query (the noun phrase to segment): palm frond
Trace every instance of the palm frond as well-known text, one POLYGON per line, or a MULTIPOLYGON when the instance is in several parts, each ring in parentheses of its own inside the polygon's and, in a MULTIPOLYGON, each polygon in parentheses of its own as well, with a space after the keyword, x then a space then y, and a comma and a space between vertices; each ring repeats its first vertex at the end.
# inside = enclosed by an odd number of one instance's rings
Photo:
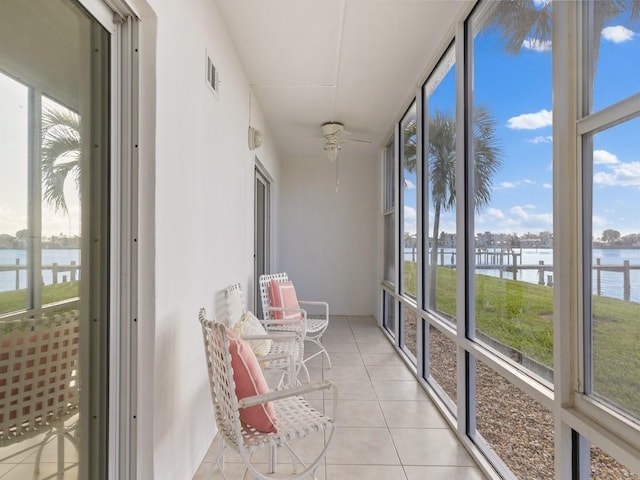
POLYGON ((82 156, 80 132, 80 117, 70 110, 59 108, 45 108, 42 115, 41 148, 41 170, 43 199, 54 207, 56 211, 60 210, 66 214, 68 209, 64 193, 64 187, 65 181, 69 174, 73 174, 76 187, 80 192, 81 160, 82 156))

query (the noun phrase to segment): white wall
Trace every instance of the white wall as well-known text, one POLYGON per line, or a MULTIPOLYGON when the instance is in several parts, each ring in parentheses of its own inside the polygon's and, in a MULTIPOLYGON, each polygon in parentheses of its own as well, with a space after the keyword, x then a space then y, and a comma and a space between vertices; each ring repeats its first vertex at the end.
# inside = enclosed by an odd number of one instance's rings
POLYGON ((278 225, 280 240, 277 246, 279 254, 278 270, 287 272, 290 279, 295 282, 297 297, 302 300, 323 300, 329 302, 331 315, 374 315, 376 311, 378 277, 377 262, 378 258, 379 184, 379 158, 357 159, 350 156, 346 148, 341 151, 338 161, 339 188, 336 193, 336 166, 324 157, 312 160, 288 159, 283 162, 282 171, 281 200, 278 206, 280 217, 278 225))
MULTIPOLYGON (((210 317, 220 315, 222 306, 221 290, 230 283, 241 282, 247 303, 252 292, 253 244, 254 159, 256 154, 272 178, 272 267, 287 271, 296 282, 300 298, 322 298, 330 302, 333 314, 363 315, 375 313, 377 280, 378 158, 352 163, 344 150, 340 160, 340 192, 335 192, 335 169, 327 160, 313 163, 292 160, 280 165, 255 97, 252 101, 252 125, 264 131, 264 146, 252 153, 247 147, 250 87, 213 1, 207 0, 149 0, 144 5, 141 52, 142 72, 140 225, 143 230, 140 236, 140 368, 138 442, 140 479, 191 479, 216 434, 197 314, 200 307, 205 307, 210 317), (204 82, 206 48, 219 68, 221 83, 219 99, 214 98, 204 82)), ((131 0, 135 4, 143 4, 143 0, 131 0)))
MULTIPOLYGON (((141 291, 152 295, 154 288, 146 288, 149 282, 155 282, 155 299, 141 298, 141 310, 156 318, 141 318, 141 331, 154 338, 141 338, 141 365, 153 364, 153 372, 141 371, 140 376, 153 376, 152 381, 142 381, 140 396, 140 453, 145 463, 152 456, 151 472, 141 468, 141 478, 174 480, 192 478, 215 433, 214 419, 206 373, 203 344, 197 317, 199 307, 205 307, 210 317, 220 313, 222 305, 219 291, 228 285, 240 281, 246 290, 253 275, 253 199, 254 153, 248 150, 249 85, 226 33, 214 3, 209 0, 148 0, 155 18, 147 17, 147 25, 157 29, 157 39, 144 37, 140 56, 152 55, 155 42, 155 68, 151 60, 142 72, 143 82, 155 80, 155 114, 151 105, 143 103, 142 126, 153 123, 146 115, 155 115, 155 141, 152 128, 144 129, 141 141, 142 171, 148 172, 148 162, 155 163, 155 199, 143 199, 139 223, 154 228, 155 238, 140 246, 142 258, 149 259, 149 250, 155 250, 155 264, 140 272, 141 291), (205 84, 205 48, 210 52, 220 72, 221 84, 219 99, 215 99, 205 84), (148 357, 149 345, 153 345, 153 359, 148 357), (155 150, 144 146, 153 141, 155 150), (147 384, 153 393, 142 390, 147 384)), ((271 175, 278 178, 277 157, 270 145, 270 137, 254 98, 252 124, 265 132, 265 141, 259 152, 261 162, 269 167, 271 175)), ((141 177, 142 185, 153 181, 152 175, 141 177)))

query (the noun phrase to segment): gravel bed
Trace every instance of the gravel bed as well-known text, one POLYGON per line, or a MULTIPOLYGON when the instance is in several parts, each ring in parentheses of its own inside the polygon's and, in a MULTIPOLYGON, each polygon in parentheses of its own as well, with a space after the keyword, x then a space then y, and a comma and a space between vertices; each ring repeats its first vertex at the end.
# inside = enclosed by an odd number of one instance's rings
MULTIPOLYGON (((554 456, 553 417, 549 411, 481 362, 476 362, 476 414, 477 430, 501 459, 511 470, 518 479, 527 480, 548 480, 554 478, 554 456)), ((457 398, 456 346, 436 329, 432 327, 430 331, 430 357, 431 375, 454 402, 457 398)), ((640 475, 635 474, 596 447, 591 447, 591 480, 640 480, 640 475)), ((405 341, 415 352, 416 325, 415 316, 407 314, 405 326, 405 341)))

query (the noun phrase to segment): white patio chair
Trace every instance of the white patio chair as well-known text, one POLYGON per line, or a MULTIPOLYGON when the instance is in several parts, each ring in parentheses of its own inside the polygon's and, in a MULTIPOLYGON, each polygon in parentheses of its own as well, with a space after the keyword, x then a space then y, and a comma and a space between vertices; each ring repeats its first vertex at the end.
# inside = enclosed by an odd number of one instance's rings
POLYGON ((38 447, 35 461, 34 476, 39 473, 41 456, 44 448, 53 438, 58 438, 58 475, 62 475, 65 469, 64 440, 68 440, 78 449, 78 442, 76 437, 79 411, 78 365, 79 339, 78 310, 38 319, 21 319, 0 324, 0 345, 0 448, 45 433, 38 447))
POLYGON ((310 475, 315 479, 315 472, 325 456, 336 428, 334 420, 311 407, 302 396, 308 392, 333 389, 333 416, 336 412, 337 388, 331 382, 325 381, 285 388, 243 398, 237 398, 229 339, 226 328, 223 324, 207 320, 200 315, 200 320, 204 341, 209 380, 218 432, 222 439, 222 447, 216 462, 224 478, 224 448, 230 447, 239 453, 246 468, 257 480, 270 480, 276 469, 276 457, 277 447, 282 447, 290 453, 294 469, 289 476, 283 477, 279 473, 277 478, 300 479, 310 475), (273 406, 277 420, 277 432, 264 433, 240 421, 241 409, 260 405, 265 406, 269 405, 273 406), (320 451, 308 465, 304 463, 294 449, 299 441, 314 433, 320 443, 320 451), (269 450, 269 473, 262 473, 252 461, 253 455, 264 448, 269 450), (295 470, 298 463, 303 467, 302 471, 295 470))
MULTIPOLYGON (((322 336, 326 330, 329 324, 329 306, 327 302, 321 301, 311 301, 297 300, 298 305, 304 307, 308 305, 312 308, 319 308, 323 312, 318 315, 311 314, 305 309, 298 310, 301 314, 306 316, 306 330, 305 341, 309 341, 318 346, 320 350, 309 356, 304 359, 305 363, 318 355, 325 354, 330 369, 331 367, 331 361, 328 353, 322 343, 322 336)), ((265 320, 276 321, 276 325, 271 325, 268 330, 287 330, 287 325, 278 325, 277 322, 283 323, 277 317, 277 312, 291 312, 292 308, 278 308, 273 305, 269 292, 269 288, 271 281, 284 282, 290 282, 287 273, 263 274, 259 279, 260 294, 265 320)))
MULTIPOLYGON (((265 362, 259 358, 264 365, 265 371, 273 371, 284 374, 280 377, 279 385, 286 380, 290 383, 297 383, 300 370, 304 370, 308 382, 310 382, 310 376, 306 366, 303 361, 304 357, 304 339, 306 328, 306 317, 297 322, 289 324, 291 332, 275 332, 268 335, 243 335, 243 339, 248 340, 250 345, 254 341, 262 341, 270 338, 270 347, 266 355, 285 353, 293 357, 295 361, 295 378, 287 379, 288 367, 288 362, 284 359, 265 362)), ((244 316, 248 313, 245 309, 241 286, 238 282, 224 289, 226 309, 226 326, 233 330, 242 320, 244 316)), ((275 322, 260 320, 260 323, 267 326, 275 322)))

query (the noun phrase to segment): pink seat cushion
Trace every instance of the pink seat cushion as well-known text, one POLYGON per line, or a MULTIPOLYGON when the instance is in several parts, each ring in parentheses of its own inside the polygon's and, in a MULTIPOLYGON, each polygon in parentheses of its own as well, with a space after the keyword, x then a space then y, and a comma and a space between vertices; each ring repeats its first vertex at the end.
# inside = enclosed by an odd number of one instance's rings
POLYGON ((291 281, 280 281, 273 279, 269 285, 269 290, 271 305, 273 307, 280 308, 293 309, 290 311, 280 311, 272 312, 273 317, 277 319, 300 320, 302 317, 299 311, 299 305, 294 287, 291 281))
MULTIPOLYGON (((262 370, 256 357, 249 345, 231 330, 227 328, 226 333, 229 340, 231 359, 236 396, 239 400, 255 395, 268 393, 270 390, 263 374, 262 370)), ((240 420, 245 424, 261 432, 268 433, 277 433, 277 421, 275 409, 271 401, 263 404, 245 408, 239 410, 240 420)))

